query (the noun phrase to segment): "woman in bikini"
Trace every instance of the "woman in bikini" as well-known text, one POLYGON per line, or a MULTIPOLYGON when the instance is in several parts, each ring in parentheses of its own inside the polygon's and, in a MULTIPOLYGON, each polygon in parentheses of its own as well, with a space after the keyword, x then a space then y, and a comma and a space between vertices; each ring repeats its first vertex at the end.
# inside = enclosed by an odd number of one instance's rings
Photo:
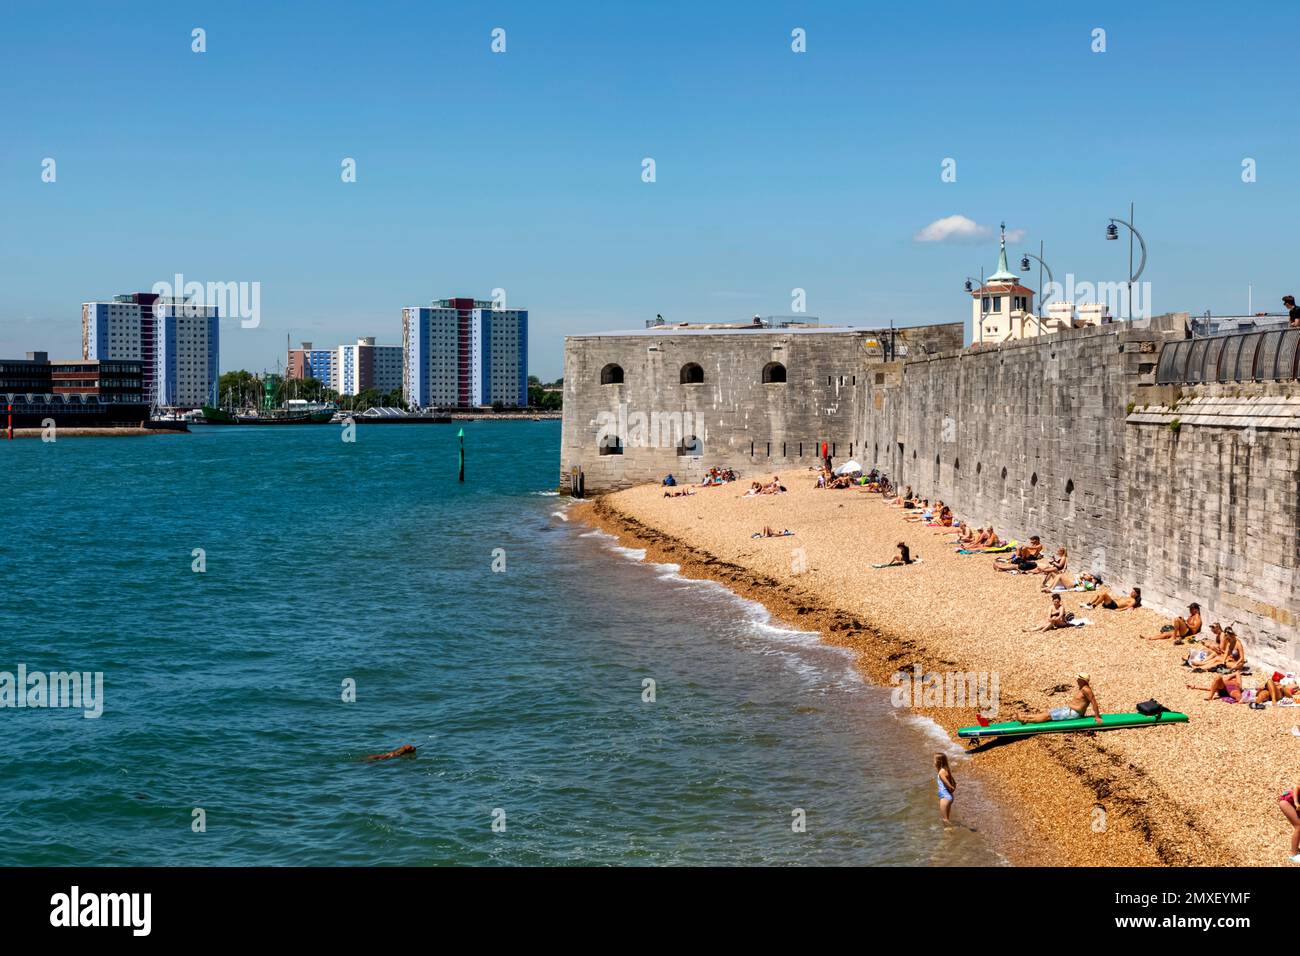
POLYGON ((1240 671, 1245 668, 1246 658, 1242 641, 1235 633, 1231 626, 1223 630, 1219 650, 1211 654, 1194 667, 1200 670, 1211 670, 1221 666, 1231 671, 1240 671))
POLYGON ((951 510, 948 506, 944 506, 940 512, 938 519, 938 525, 943 528, 951 528, 954 520, 953 514, 951 510))
POLYGON ((1046 623, 1038 627, 1025 629, 1028 632, 1042 632, 1069 627, 1074 614, 1067 611, 1062 604, 1060 594, 1053 594, 1048 619, 1046 623))
POLYGON ((1240 676, 1236 674, 1230 674, 1225 677, 1216 677, 1210 687, 1203 687, 1187 684, 1188 689, 1208 691, 1206 701, 1214 700, 1218 698, 1228 698, 1236 702, 1252 702, 1256 699, 1257 691, 1253 689, 1242 689, 1240 676))
POLYGON ((1284 678, 1280 681, 1275 681, 1271 677, 1256 691, 1255 700, 1250 704, 1253 709, 1264 709, 1264 705, 1268 703, 1279 703, 1285 700, 1293 699, 1300 688, 1294 677, 1284 678))
POLYGON ((1207 661, 1222 654, 1224 650, 1223 639, 1223 629, 1217 621, 1210 625, 1211 637, 1201 638, 1195 642, 1199 646, 1188 652, 1184 660, 1184 666, 1199 668, 1207 661))

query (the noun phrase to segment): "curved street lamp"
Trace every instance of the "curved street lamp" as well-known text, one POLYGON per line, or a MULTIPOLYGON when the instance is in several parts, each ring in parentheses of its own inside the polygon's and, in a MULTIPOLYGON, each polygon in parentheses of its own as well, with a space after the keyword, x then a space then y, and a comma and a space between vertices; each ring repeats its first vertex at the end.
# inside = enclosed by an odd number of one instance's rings
POLYGON ((1035 260, 1041 266, 1039 287, 1037 291, 1039 317, 1038 322, 1041 334, 1043 331, 1041 317, 1045 315, 1045 302, 1043 292, 1045 287, 1042 281, 1042 271, 1046 271, 1048 284, 1054 284, 1053 272, 1041 256, 1026 252, 1021 256, 1020 270, 1026 273, 1030 271, 1030 259, 1035 260))
MULTIPOLYGON (((1147 247, 1142 236, 1131 222, 1112 217, 1106 229, 1106 241, 1116 241, 1119 237, 1117 224, 1124 225, 1131 232, 1129 259, 1128 302, 1128 320, 1132 320, 1132 287, 1144 270, 1147 259, 1147 247), (1135 273, 1133 269, 1132 240, 1135 236, 1140 246, 1141 260, 1135 273)), ((1130 203, 1130 218, 1133 219, 1133 204, 1130 203)))
MULTIPOLYGON (((967 293, 973 293, 978 289, 982 290, 984 286, 983 271, 981 267, 981 276, 978 282, 978 286, 972 286, 976 280, 969 276, 965 277, 965 289, 967 293)), ((985 298, 981 290, 979 298, 980 304, 980 316, 977 333, 975 340, 982 343, 982 337, 983 321, 985 316, 984 307, 984 302, 985 298)))
MULTIPOLYGON (((1132 233, 1139 243, 1141 258, 1136 272, 1131 272, 1129 280, 1130 284, 1137 281, 1144 270, 1147 259, 1147 248, 1141 233, 1130 223, 1121 219, 1112 218, 1107 228, 1106 240, 1118 240, 1118 232, 1116 223, 1126 226, 1132 233)), ((1130 271, 1132 266, 1130 261, 1130 271)))

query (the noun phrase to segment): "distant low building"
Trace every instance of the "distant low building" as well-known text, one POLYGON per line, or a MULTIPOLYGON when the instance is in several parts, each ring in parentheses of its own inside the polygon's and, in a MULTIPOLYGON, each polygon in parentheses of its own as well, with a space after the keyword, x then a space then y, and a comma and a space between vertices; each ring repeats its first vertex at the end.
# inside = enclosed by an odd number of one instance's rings
POLYGON ((338 359, 338 349, 313 348, 313 342, 302 342, 300 349, 289 349, 286 366, 286 379, 313 378, 331 389, 338 391, 337 363, 338 359))
POLYGON ((0 359, 0 425, 7 424, 8 415, 12 415, 14 427, 42 427, 47 418, 64 427, 108 427, 137 426, 150 417, 150 406, 144 395, 144 364, 138 361, 78 359, 50 361, 46 352, 28 352, 25 359, 0 359))
POLYGON ((400 346, 378 346, 374 337, 360 337, 351 345, 340 345, 337 350, 335 369, 336 391, 341 395, 357 395, 369 388, 383 394, 402 388, 402 374, 403 352, 400 346))

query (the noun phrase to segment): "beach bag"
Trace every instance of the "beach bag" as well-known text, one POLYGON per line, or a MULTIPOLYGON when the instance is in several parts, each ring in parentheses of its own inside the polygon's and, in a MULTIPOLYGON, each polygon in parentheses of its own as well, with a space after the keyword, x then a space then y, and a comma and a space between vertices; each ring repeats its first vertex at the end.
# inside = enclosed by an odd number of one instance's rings
POLYGON ((1155 716, 1158 720, 1164 712, 1171 712, 1169 709, 1154 699, 1150 699, 1137 703, 1136 708, 1138 712, 1146 716, 1155 716))

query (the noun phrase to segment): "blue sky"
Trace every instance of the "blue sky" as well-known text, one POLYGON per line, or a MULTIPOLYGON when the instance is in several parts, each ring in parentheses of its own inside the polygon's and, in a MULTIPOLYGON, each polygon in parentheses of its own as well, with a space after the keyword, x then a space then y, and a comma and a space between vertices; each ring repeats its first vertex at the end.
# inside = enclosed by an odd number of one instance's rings
POLYGON ((1294 252, 1297 208, 1297 14, 1293 5, 917 3, 606 3, 253 3, 9 4, 0 15, 0 357, 42 348, 60 357, 80 354, 80 302, 147 288, 180 272, 189 280, 261 282, 261 327, 224 324, 221 368, 273 369, 287 336, 332 345, 364 335, 399 344, 401 307, 504 288, 508 305, 530 309, 532 372, 548 379, 560 373, 564 334, 640 326, 645 318, 734 320, 790 311, 792 288, 806 289, 808 312, 834 324, 968 320, 963 277, 995 266, 997 241, 916 243, 917 230, 948 215, 1025 231, 1011 251, 1045 249, 1057 277, 1117 282, 1126 276, 1127 242, 1105 243, 1104 224, 1136 202, 1155 310, 1245 312, 1248 283, 1260 310, 1300 287, 1294 252), (357 183, 340 181, 342 158, 356 158, 357 183), (207 53, 191 52, 192 28, 206 29, 207 53), (57 160, 57 182, 40 181, 44 157, 57 160), (489 50, 494 27, 506 29, 506 53, 489 50), (807 53, 791 52, 794 28, 807 30, 807 53), (642 158, 655 159, 657 182, 641 182, 642 158), (957 182, 941 182, 941 162, 957 160, 957 182), (1242 159, 1256 160, 1257 182, 1242 183, 1242 159), (1106 30, 1106 52, 1091 52, 1096 27, 1106 30))

